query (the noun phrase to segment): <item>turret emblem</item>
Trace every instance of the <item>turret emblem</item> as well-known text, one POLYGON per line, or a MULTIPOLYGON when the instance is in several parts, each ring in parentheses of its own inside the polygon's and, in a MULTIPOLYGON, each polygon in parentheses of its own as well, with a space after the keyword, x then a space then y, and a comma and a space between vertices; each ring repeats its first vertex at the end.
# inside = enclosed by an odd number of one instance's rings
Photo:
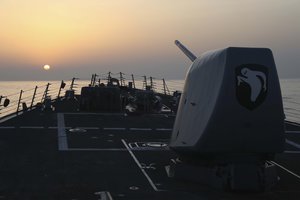
POLYGON ((238 102, 243 106, 250 110, 253 110, 263 103, 267 95, 268 89, 268 74, 267 67, 261 65, 253 64, 249 64, 245 65, 237 66, 236 71, 236 94, 238 102))

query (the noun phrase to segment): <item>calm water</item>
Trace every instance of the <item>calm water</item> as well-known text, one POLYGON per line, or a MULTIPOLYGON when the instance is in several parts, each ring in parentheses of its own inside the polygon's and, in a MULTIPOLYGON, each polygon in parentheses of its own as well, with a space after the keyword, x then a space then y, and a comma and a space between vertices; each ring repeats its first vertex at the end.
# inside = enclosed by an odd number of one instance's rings
MULTIPOLYGON (((11 110, 14 111, 13 104, 18 102, 20 90, 25 91, 22 96, 22 102, 26 102, 28 106, 30 105, 35 86, 39 86, 36 97, 35 102, 38 102, 43 95, 45 89, 48 82, 44 81, 0 81, 0 96, 8 96, 11 101, 11 110)), ((300 79, 281 79, 280 81, 286 118, 291 121, 300 122, 300 79)), ((171 92, 177 90, 182 90, 184 80, 171 80, 167 82, 168 88, 171 92)), ((60 85, 60 81, 52 81, 50 87, 49 95, 55 98, 58 93, 58 89, 60 85)), ((77 93, 80 91, 79 87, 87 85, 90 81, 77 81, 77 93)), ((158 80, 155 85, 158 91, 162 91, 162 83, 158 80)), ((142 87, 142 82, 136 82, 137 87, 142 87)), ((66 88, 70 88, 70 82, 67 82, 66 88)), ((62 95, 64 92, 62 90, 62 95)), ((2 110, 2 115, 4 114, 2 110)))

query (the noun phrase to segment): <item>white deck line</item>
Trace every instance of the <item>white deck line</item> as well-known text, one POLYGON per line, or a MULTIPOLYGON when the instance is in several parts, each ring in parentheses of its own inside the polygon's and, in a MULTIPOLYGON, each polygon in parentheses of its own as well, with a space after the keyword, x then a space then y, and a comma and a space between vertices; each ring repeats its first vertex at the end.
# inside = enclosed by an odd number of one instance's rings
POLYGON ((0 126, 0 129, 13 129, 17 127, 11 126, 0 126))
POLYGON ((75 113, 69 113, 67 112, 62 114, 71 115, 97 115, 112 116, 124 116, 124 113, 77 113, 73 112, 75 113))
MULTIPOLYGON (((48 127, 48 129, 58 129, 58 127, 48 127)), ((63 127, 66 129, 71 129, 73 127, 63 127)))
POLYGON ((287 139, 286 138, 285 142, 290 145, 299 149, 300 149, 300 145, 299 144, 287 139))
POLYGON ((147 179, 150 184, 155 191, 162 191, 158 189, 155 185, 152 180, 146 172, 142 167, 140 163, 125 141, 124 139, 121 139, 122 142, 132 157, 142 172, 147 179))
POLYGON ((144 148, 140 147, 142 148, 133 148, 130 150, 135 151, 155 151, 153 152, 157 151, 155 152, 160 151, 170 151, 170 149, 169 148, 163 149, 156 148, 158 149, 152 148, 144 148))
POLYGON ((172 131, 174 129, 164 128, 157 128, 154 130, 159 131, 172 131))
MULTIPOLYGON (((127 151, 127 149, 125 148, 69 148, 65 150, 63 151, 127 151)), ((130 149, 133 151, 167 151, 170 149, 160 149, 140 148, 142 149, 135 148, 130 149)))
POLYGON ((110 192, 107 192, 108 199, 106 200, 113 200, 112 196, 111 196, 110 192))
POLYGON ((25 129, 42 129, 46 127, 41 126, 21 126, 18 128, 25 129))
POLYGON ((80 129, 93 130, 99 130, 99 127, 76 127, 80 129))
POLYGON ((286 134, 293 133, 300 134, 300 131, 285 131, 286 134))
POLYGON ((268 161, 271 163, 275 165, 289 173, 299 179, 300 179, 300 176, 297 174, 288 169, 277 163, 273 161, 268 161))
POLYGON ((57 129, 59 127, 48 127, 48 129, 57 129))
POLYGON ((66 127, 65 128, 64 114, 62 113, 58 113, 57 116, 58 135, 58 149, 61 151, 69 150, 68 149, 67 136, 65 131, 66 127))
POLYGON ((127 151, 127 149, 125 148, 68 148, 67 151, 127 151))
POLYGON ((284 153, 293 154, 300 154, 300 151, 284 151, 284 153))
POLYGON ((136 131, 150 131, 153 129, 149 128, 129 128, 129 130, 136 131))
POLYGON ((103 130, 126 130, 126 128, 121 128, 113 127, 109 128, 111 127, 104 127, 103 130))

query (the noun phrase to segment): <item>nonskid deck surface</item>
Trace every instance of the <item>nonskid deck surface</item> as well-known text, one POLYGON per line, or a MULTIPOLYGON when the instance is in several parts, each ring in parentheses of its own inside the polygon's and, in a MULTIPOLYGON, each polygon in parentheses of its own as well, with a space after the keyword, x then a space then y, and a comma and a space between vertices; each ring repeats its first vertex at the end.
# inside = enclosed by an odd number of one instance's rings
POLYGON ((169 150, 167 146, 175 117, 171 115, 161 114, 130 116, 119 113, 110 114, 102 113, 42 113, 33 111, 9 120, 0 124, 0 199, 7 199, 299 199, 300 191, 300 128, 297 124, 286 122, 286 153, 279 154, 274 162, 277 166, 280 180, 277 186, 271 191, 260 194, 236 194, 221 192, 196 183, 168 178, 165 169, 171 158, 176 158, 175 153, 169 150))

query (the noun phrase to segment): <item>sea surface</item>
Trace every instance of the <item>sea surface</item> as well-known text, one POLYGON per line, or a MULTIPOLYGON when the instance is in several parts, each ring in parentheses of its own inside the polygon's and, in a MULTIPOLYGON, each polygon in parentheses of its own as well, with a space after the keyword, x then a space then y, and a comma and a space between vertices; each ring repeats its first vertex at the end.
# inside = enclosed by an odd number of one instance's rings
MULTIPOLYGON (((38 86, 35 97, 34 102, 35 103, 39 102, 43 98, 46 87, 48 83, 47 81, 0 81, 0 96, 4 96, 0 104, 3 105, 4 99, 9 97, 10 101, 8 108, 3 109, 3 106, 0 107, 0 117, 7 114, 11 112, 15 112, 20 96, 20 91, 23 90, 21 98, 21 102, 26 102, 28 108, 32 102, 32 96, 33 96, 35 87, 38 86), (6 112, 5 110, 10 110, 6 112)), ((287 120, 300 123, 300 79, 281 79, 280 81, 284 107, 286 118, 287 120)), ((176 90, 182 90, 184 82, 183 80, 170 80, 166 82, 167 86, 167 90, 171 93, 176 90)), ((49 87, 49 91, 47 95, 53 98, 57 97, 60 86, 61 81, 51 81, 49 87)), ((90 84, 88 80, 81 80, 75 82, 76 92, 80 94, 80 87, 90 84)), ((161 80, 157 80, 154 84, 158 92, 163 92, 163 84, 161 80)), ((66 86, 64 90, 61 91, 61 95, 63 95, 66 89, 70 88, 70 80, 66 86)), ((136 85, 141 88, 143 84, 142 81, 137 81, 136 85)))

